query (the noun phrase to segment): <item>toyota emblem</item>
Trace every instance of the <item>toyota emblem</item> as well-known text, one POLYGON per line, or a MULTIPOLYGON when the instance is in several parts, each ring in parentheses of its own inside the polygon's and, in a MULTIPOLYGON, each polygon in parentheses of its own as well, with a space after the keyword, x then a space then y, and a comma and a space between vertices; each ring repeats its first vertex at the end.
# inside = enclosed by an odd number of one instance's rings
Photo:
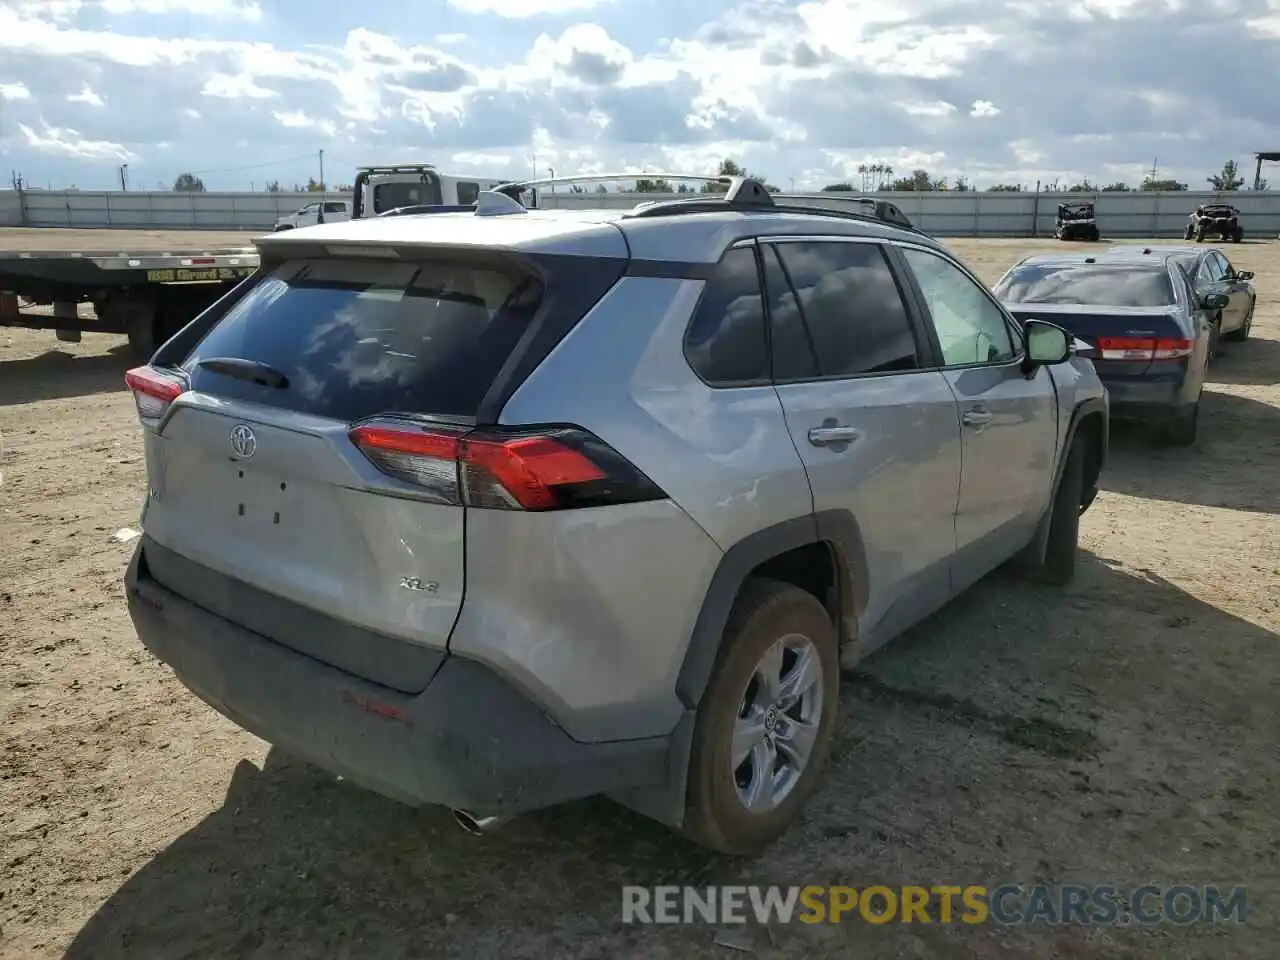
POLYGON ((252 457, 256 451, 257 443, 255 434, 249 426, 244 424, 238 424, 230 431, 230 440, 232 448, 237 457, 244 459, 252 457))

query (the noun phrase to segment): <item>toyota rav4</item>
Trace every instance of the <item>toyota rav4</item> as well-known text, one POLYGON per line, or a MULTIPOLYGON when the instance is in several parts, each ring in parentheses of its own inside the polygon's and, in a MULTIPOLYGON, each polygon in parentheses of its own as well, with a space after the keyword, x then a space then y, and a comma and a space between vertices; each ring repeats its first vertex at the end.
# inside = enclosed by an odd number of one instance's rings
POLYGON ((734 180, 725 193, 662 201, 629 211, 529 210, 499 192, 482 193, 475 209, 320 225, 259 238, 261 269, 127 374, 142 426, 149 482, 139 542, 126 576, 129 609, 143 643, 213 708, 280 748, 396 799, 454 807, 473 823, 603 793, 720 851, 756 851, 784 831, 820 779, 838 717, 839 673, 1010 559, 1054 583, 1072 576, 1080 515, 1094 497, 1108 442, 1107 394, 1065 330, 1042 320, 1016 321, 962 263, 920 231, 847 210, 790 205, 752 180, 734 180))

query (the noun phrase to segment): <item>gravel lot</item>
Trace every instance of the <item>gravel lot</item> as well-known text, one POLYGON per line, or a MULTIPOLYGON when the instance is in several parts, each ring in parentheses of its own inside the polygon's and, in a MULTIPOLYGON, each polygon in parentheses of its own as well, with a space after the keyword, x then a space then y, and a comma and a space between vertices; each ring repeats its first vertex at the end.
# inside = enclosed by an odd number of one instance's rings
MULTIPOLYGON (((144 483, 139 430, 121 377, 128 364, 122 338, 89 335, 80 345, 58 344, 51 333, 0 329, 0 956, 63 957, 735 957, 710 926, 626 927, 619 924, 620 883, 1064 884, 1249 884, 1246 925, 1126 927, 862 924, 746 930, 744 943, 760 957, 1275 958, 1280 897, 1280 645, 1280 243, 1250 243, 1226 248, 1239 267, 1257 271, 1260 302, 1251 342, 1228 347, 1212 369, 1196 448, 1158 451, 1129 431, 1118 430, 1102 495, 1083 521, 1081 570, 1070 588, 1053 591, 998 574, 869 661, 846 685, 835 765, 803 823, 760 860, 710 858, 607 802, 584 802, 517 821, 503 835, 465 836, 444 811, 406 809, 290 760, 205 708, 143 650, 129 623, 120 582, 131 546, 112 541, 114 531, 137 524, 144 483)), ((169 244, 163 235, 70 231, 0 231, 0 249, 126 249, 169 244)), ((950 240, 951 246, 990 281, 1022 254, 1052 242, 950 240)), ((242 234, 200 234, 171 246, 243 245, 242 234)))

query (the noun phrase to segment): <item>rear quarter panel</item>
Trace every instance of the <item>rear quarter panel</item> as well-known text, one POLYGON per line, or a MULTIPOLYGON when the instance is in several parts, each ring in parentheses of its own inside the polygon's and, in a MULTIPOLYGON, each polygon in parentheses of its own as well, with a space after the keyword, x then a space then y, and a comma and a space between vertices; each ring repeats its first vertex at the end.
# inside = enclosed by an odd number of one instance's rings
POLYGON ((504 424, 573 423, 593 432, 647 474, 670 497, 667 501, 513 519, 469 511, 467 538, 467 598, 449 649, 481 659, 530 688, 573 737, 588 741, 670 733, 683 709, 674 691, 689 640, 724 550, 765 527, 813 513, 809 485, 772 386, 714 390, 697 378, 684 357, 682 337, 704 284, 700 280, 630 277, 622 279, 550 354, 510 398, 499 419, 504 424))

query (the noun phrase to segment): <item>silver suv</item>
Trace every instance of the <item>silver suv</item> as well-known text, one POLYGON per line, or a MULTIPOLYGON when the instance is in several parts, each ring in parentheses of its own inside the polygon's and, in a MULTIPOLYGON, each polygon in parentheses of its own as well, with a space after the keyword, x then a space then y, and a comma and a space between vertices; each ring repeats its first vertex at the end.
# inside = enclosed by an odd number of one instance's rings
POLYGON ((840 672, 1011 558, 1058 583, 1072 576, 1080 514, 1093 500, 1109 437, 1106 393, 1063 329, 1041 321, 1016 322, 963 265, 925 234, 860 213, 790 205, 752 180, 734 180, 727 193, 650 203, 631 211, 529 210, 498 192, 484 193, 474 211, 371 218, 261 237, 261 269, 128 374, 145 439, 149 485, 139 544, 126 576, 130 612, 143 643, 207 703, 258 736, 331 771, 405 802, 449 805, 469 824, 602 793, 724 852, 756 851, 784 831, 820 778, 837 719, 840 672))

